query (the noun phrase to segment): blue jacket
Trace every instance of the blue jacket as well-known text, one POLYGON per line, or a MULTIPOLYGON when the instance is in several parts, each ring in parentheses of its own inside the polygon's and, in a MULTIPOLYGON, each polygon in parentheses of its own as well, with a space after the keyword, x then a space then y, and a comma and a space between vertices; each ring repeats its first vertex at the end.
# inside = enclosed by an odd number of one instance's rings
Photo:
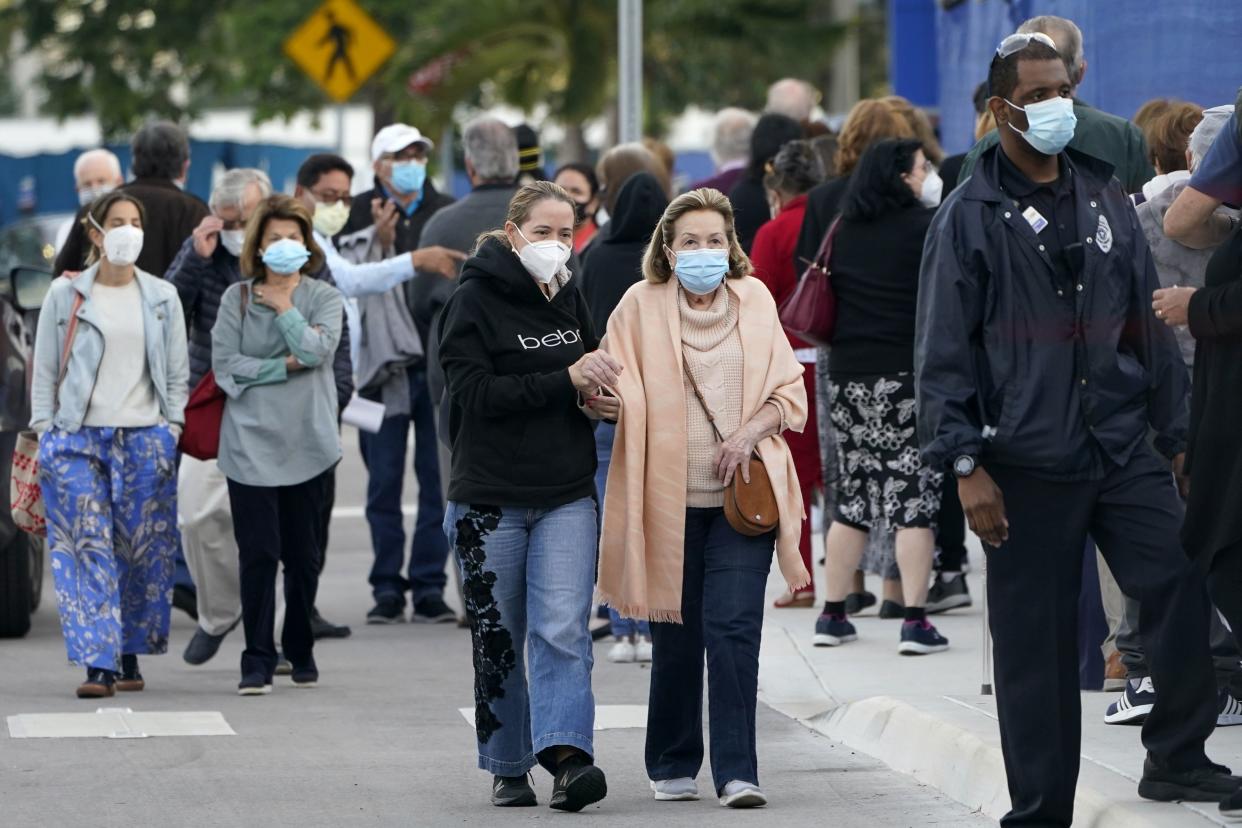
POLYGON ((1104 459, 1123 466, 1151 427, 1157 432, 1155 447, 1170 457, 1185 450, 1188 422, 1188 374, 1171 331, 1153 315, 1152 292, 1161 286, 1137 215, 1107 163, 1069 149, 1066 167, 1076 176, 1074 190, 1079 238, 1083 240, 1084 260, 1076 296, 1059 296, 1052 263, 1035 232, 1000 189, 998 148, 985 151, 973 176, 946 198, 928 233, 921 267, 915 353, 919 437, 926 460, 940 467, 963 455, 1034 471, 1056 469, 1065 463, 1065 424, 1069 416, 1083 420, 1104 459), (1078 384, 1079 411, 1060 411, 1050 400, 1065 397, 1070 383, 1078 384))
MULTIPOLYGON (((32 425, 50 422, 58 428, 70 432, 78 432, 85 417, 96 382, 107 380, 97 376, 105 345, 90 296, 100 265, 96 264, 81 273, 76 279, 58 278, 53 282, 40 312, 35 345, 32 386, 32 425), (83 295, 83 301, 77 313, 78 327, 71 349, 65 378, 60 388, 59 407, 55 402, 55 386, 60 369, 61 355, 75 294, 83 295)), ((187 398, 189 371, 184 317, 176 288, 162 280, 136 268, 136 277, 143 301, 143 319, 148 369, 163 418, 171 424, 184 424, 184 409, 187 398)))

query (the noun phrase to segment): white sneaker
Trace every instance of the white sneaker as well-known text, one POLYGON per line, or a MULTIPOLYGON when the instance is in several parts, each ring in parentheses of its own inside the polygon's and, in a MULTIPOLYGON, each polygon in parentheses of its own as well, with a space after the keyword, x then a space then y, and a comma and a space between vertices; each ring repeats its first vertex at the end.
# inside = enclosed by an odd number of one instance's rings
POLYGON ((636 649, 635 644, 627 640, 620 640, 615 643, 608 653, 607 657, 610 662, 617 663, 631 663, 635 661, 636 655, 636 649))
POLYGON ((675 778, 677 779, 651 781, 650 785, 656 801, 697 801, 699 797, 696 781, 690 778, 675 778))
POLYGON ((733 808, 744 808, 761 807, 767 804, 767 797, 755 783, 734 780, 725 785, 719 800, 721 806, 733 808))
POLYGON ((635 654, 634 661, 641 663, 649 663, 652 661, 653 649, 653 645, 651 641, 646 639, 639 639, 635 645, 635 654))

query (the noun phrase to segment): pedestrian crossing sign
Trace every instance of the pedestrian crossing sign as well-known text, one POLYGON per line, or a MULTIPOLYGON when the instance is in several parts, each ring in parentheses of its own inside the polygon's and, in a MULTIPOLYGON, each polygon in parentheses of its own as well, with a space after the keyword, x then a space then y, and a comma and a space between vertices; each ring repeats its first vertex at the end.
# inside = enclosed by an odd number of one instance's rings
POLYGON ((283 47, 285 54, 336 101, 343 102, 349 99, 368 78, 372 76, 393 53, 397 44, 354 0, 327 0, 285 40, 283 47))

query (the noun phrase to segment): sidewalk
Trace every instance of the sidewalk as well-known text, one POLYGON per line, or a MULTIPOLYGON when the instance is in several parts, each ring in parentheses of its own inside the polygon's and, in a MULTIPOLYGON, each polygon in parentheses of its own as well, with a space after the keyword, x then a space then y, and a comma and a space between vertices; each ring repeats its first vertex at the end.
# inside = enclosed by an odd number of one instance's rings
MULTIPOLYGON (((983 695, 982 559, 978 543, 972 537, 970 588, 975 605, 932 617, 933 622, 952 643, 947 653, 918 658, 897 655, 900 620, 880 620, 873 609, 853 619, 860 640, 839 648, 817 648, 812 645, 813 625, 820 609, 772 610, 769 604, 784 588, 776 571, 770 583, 761 661, 760 690, 763 701, 829 738, 870 755, 996 820, 1010 808, 993 697, 983 695)), ((1075 825, 1099 828, 1161 828, 1227 823, 1220 819, 1215 804, 1161 804, 1139 799, 1136 789, 1144 758, 1139 728, 1105 725, 1104 710, 1117 694, 1082 693, 1083 720, 1082 765, 1076 802, 1075 825)), ((1242 728, 1220 728, 1207 745, 1212 759, 1242 771, 1242 728)), ((878 592, 879 579, 868 577, 868 588, 878 592)), ((823 579, 823 567, 817 567, 816 578, 823 579)))

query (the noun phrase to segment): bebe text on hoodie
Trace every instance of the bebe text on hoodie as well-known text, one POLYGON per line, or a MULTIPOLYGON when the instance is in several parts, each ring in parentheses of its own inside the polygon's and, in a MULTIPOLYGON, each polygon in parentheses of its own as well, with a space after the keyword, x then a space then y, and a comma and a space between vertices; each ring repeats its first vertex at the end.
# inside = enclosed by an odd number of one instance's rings
POLYGON ((556 347, 569 344, 577 344, 581 342, 580 328, 573 330, 560 330, 547 334, 542 337, 528 336, 518 333, 519 342, 523 350, 532 350, 544 347, 556 347))

